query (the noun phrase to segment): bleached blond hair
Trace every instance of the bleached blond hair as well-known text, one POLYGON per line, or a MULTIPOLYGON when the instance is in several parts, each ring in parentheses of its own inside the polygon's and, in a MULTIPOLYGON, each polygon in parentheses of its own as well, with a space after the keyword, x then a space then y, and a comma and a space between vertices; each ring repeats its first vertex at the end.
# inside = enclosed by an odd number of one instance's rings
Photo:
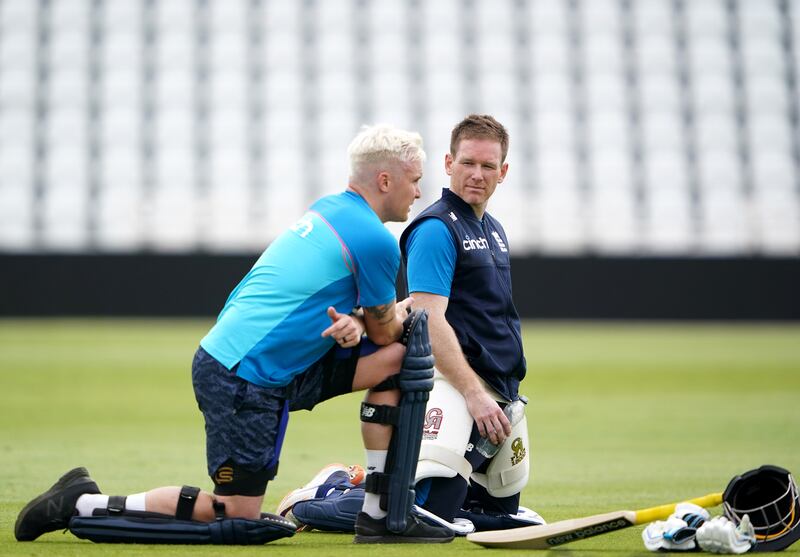
POLYGON ((426 157, 423 147, 423 140, 419 133, 408 131, 384 124, 362 126, 361 130, 351 142, 347 150, 349 161, 350 177, 355 177, 364 166, 380 162, 391 162, 410 163, 419 162, 424 165, 426 157))

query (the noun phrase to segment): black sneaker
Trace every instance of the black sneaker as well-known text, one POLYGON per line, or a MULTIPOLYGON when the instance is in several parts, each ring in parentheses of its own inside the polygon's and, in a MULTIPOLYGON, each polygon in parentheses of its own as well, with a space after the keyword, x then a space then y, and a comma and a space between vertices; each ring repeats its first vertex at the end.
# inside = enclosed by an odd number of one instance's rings
POLYGON ((413 514, 408 517, 406 529, 401 533, 395 533, 388 530, 385 518, 376 519, 364 512, 359 512, 355 524, 355 543, 447 543, 452 541, 454 537, 453 531, 444 527, 430 525, 423 522, 413 514))
POLYGON ((87 470, 80 466, 66 473, 49 489, 28 503, 19 514, 15 526, 15 536, 18 541, 31 541, 48 532, 67 528, 70 518, 75 514, 75 505, 79 497, 84 494, 97 494, 101 493, 96 483, 90 478, 87 470))

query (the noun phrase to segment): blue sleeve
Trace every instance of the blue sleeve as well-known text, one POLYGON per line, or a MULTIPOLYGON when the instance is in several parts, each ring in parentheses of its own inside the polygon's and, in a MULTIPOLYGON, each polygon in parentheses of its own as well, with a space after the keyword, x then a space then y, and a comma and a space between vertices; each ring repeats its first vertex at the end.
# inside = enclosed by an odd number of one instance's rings
POLYGON ((382 225, 379 230, 369 231, 361 230, 359 234, 354 235, 350 243, 353 249, 352 256, 356 263, 355 278, 358 290, 358 305, 365 307, 371 307, 385 304, 394 300, 396 296, 396 282, 400 259, 400 253, 396 238, 382 225))
POLYGON ((407 260, 407 275, 409 292, 424 292, 449 297, 454 273, 457 255, 451 233, 445 223, 435 218, 429 218, 420 223, 409 235, 406 246, 407 260))

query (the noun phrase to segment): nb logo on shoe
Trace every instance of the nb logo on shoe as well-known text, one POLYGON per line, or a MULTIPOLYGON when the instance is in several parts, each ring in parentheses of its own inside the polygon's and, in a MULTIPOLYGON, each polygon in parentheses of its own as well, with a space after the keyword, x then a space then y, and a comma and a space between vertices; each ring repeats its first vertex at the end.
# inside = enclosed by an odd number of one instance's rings
POLYGON ((232 467, 225 466, 218 469, 215 475, 215 482, 219 484, 232 482, 234 478, 234 472, 232 467))
POLYGON ((513 454, 511 458, 511 462, 512 466, 520 463, 525 458, 526 454, 526 450, 520 437, 518 437, 512 442, 511 447, 513 454))

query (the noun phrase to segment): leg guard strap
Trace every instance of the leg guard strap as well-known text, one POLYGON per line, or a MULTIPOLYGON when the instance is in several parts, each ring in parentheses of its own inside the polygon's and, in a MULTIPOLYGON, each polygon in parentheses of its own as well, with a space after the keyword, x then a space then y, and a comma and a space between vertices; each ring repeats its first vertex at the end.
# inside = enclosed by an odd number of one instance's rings
POLYGON ((377 494, 384 496, 388 495, 391 482, 391 475, 384 473, 379 473, 373 472, 366 476, 364 484, 364 488, 366 492, 377 494))
POLYGON ((191 486, 184 485, 181 489, 177 504, 175 518, 179 520, 191 520, 193 512, 193 510, 200 492, 200 488, 191 486))
POLYGON ((123 515, 83 517, 73 516, 69 523, 69 530, 78 537, 100 543, 199 544, 236 545, 259 545, 281 538, 291 536, 295 533, 295 524, 277 515, 263 514, 261 520, 233 519, 218 520, 208 523, 196 521, 186 521, 155 513, 127 512, 123 515))
POLYGON ((397 425, 400 412, 397 406, 381 405, 377 405, 365 402, 362 402, 361 409, 361 421, 365 422, 392 425, 397 425))
POLYGON ((392 375, 377 385, 371 388, 372 391, 377 392, 393 390, 399 388, 398 374, 394 374, 396 375, 392 375))
POLYGON ((127 498, 126 496, 109 496, 109 500, 107 506, 107 512, 110 514, 119 514, 125 511, 125 506, 127 498))

